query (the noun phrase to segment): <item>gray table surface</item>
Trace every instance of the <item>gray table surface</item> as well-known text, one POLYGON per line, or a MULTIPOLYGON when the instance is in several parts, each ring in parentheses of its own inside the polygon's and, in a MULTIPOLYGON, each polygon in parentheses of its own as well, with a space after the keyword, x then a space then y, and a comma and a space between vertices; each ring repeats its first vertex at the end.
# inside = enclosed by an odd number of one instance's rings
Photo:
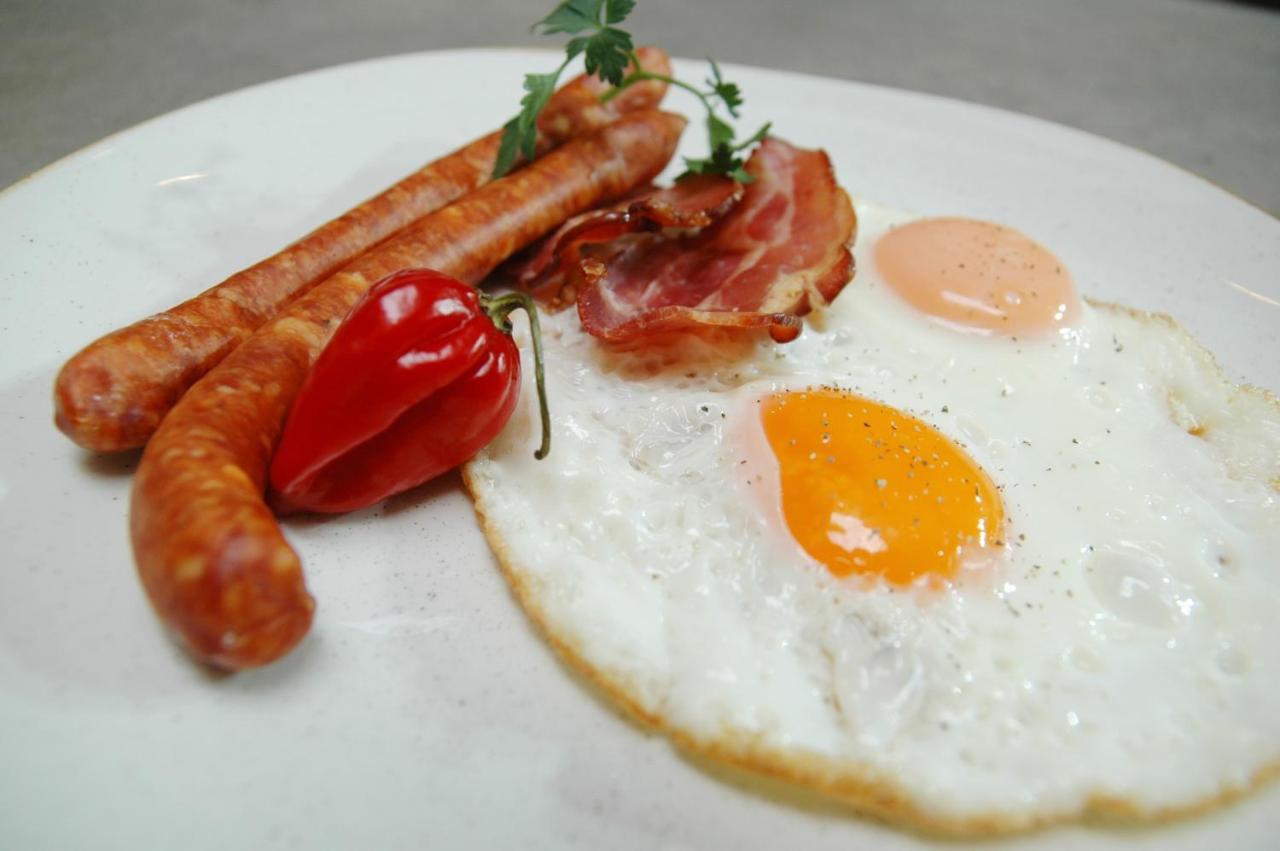
MULTIPOLYGON (((1202 0, 750 0, 642 0, 629 23, 637 37, 681 55, 802 71, 940 94, 1032 114, 1136 146, 1195 172, 1270 212, 1280 211, 1280 12, 1258 5, 1202 0)), ((0 4, 0 187, 114 131, 207 97, 289 74, 376 56, 448 47, 559 44, 528 34, 529 24, 550 9, 554 0, 362 0, 3 0, 0 4)))

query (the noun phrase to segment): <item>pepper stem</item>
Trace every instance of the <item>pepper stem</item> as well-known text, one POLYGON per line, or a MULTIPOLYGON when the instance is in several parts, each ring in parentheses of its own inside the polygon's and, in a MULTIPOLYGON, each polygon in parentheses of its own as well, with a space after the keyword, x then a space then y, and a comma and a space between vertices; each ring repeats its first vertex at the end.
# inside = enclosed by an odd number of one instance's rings
POLYGON ((535 381, 538 395, 542 433, 541 445, 534 454, 536 459, 541 460, 549 454, 551 434, 549 410, 546 396, 544 363, 538 312, 532 298, 524 292, 510 292, 499 296, 479 295, 481 306, 500 331, 510 335, 513 329, 509 316, 515 309, 523 309, 528 316, 533 347, 535 367, 535 381))

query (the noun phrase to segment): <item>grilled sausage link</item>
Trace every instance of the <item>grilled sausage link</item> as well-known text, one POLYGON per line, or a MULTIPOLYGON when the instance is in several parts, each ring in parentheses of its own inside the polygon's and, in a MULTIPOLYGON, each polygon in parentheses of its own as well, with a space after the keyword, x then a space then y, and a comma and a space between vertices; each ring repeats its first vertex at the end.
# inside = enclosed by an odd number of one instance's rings
MULTIPOLYGON (((181 304, 101 337, 71 358, 59 373, 54 390, 56 426, 81 447, 97 451, 115 451, 143 446, 168 411, 194 383, 296 295, 399 230, 489 181, 501 138, 499 130, 433 162, 279 252, 181 304)), ((628 89, 606 105, 598 102, 606 84, 583 74, 554 93, 539 121, 540 153, 603 126, 626 112, 656 106, 665 92, 665 83, 648 81, 628 89)), ((668 57, 655 48, 641 48, 637 53, 645 69, 668 74, 668 57)))
POLYGON ((686 120, 667 113, 647 110, 632 112, 591 135, 574 140, 511 175, 491 183, 411 225, 295 300, 190 389, 165 419, 144 451, 132 491, 131 536, 140 578, 158 614, 198 659, 229 669, 252 667, 277 659, 299 641, 310 625, 315 604, 305 587, 299 559, 286 542, 262 496, 270 458, 290 406, 312 362, 354 303, 372 284, 391 273, 410 267, 430 267, 467 282, 477 282, 509 256, 569 217, 625 193, 657 176, 673 154, 686 120))

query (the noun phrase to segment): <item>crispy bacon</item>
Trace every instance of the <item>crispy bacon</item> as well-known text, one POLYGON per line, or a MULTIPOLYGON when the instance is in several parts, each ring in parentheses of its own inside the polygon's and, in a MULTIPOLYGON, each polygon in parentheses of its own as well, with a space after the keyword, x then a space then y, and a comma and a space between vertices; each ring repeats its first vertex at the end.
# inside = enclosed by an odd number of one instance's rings
POLYGON ((508 265, 507 273, 518 284, 542 300, 545 307, 558 310, 573 303, 575 290, 566 286, 572 280, 568 270, 578 268, 586 256, 599 259, 622 250, 623 244, 609 245, 629 234, 653 232, 665 229, 690 229, 705 228, 726 215, 743 196, 744 187, 732 179, 713 175, 694 175, 664 189, 648 187, 606 207, 575 216, 538 244, 523 258, 508 265))
MULTIPOLYGON (((576 224, 560 235, 552 251, 558 252, 577 295, 577 307, 585 330, 607 341, 626 341, 657 332, 706 326, 767 328, 778 343, 794 339, 802 328, 801 316, 832 301, 853 275, 853 260, 849 248, 857 222, 847 194, 837 184, 826 152, 800 149, 771 136, 759 145, 745 167, 755 179, 726 216, 708 215, 710 225, 691 235, 687 230, 650 232, 687 213, 696 205, 684 202, 667 221, 651 213, 655 205, 647 204, 644 216, 615 211, 576 224), (583 245, 615 238, 605 249, 583 245)), ((701 178, 683 201, 704 203, 721 178, 701 178)))

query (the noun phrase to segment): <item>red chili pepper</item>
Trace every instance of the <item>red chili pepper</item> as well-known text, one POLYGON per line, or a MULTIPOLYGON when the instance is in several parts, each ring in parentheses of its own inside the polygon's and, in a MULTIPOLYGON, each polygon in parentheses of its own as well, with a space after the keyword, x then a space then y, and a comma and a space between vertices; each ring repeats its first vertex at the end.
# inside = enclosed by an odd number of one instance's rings
POLYGON ((489 297, 470 286, 433 270, 406 270, 382 279, 356 304, 314 364, 292 408, 269 472, 279 508, 339 513, 361 508, 434 478, 471 458, 500 432, 514 409, 520 387, 520 356, 512 337, 509 315, 516 308, 527 310, 532 334, 543 434, 537 458, 547 455, 550 437, 537 314, 530 298, 521 292, 489 297))

